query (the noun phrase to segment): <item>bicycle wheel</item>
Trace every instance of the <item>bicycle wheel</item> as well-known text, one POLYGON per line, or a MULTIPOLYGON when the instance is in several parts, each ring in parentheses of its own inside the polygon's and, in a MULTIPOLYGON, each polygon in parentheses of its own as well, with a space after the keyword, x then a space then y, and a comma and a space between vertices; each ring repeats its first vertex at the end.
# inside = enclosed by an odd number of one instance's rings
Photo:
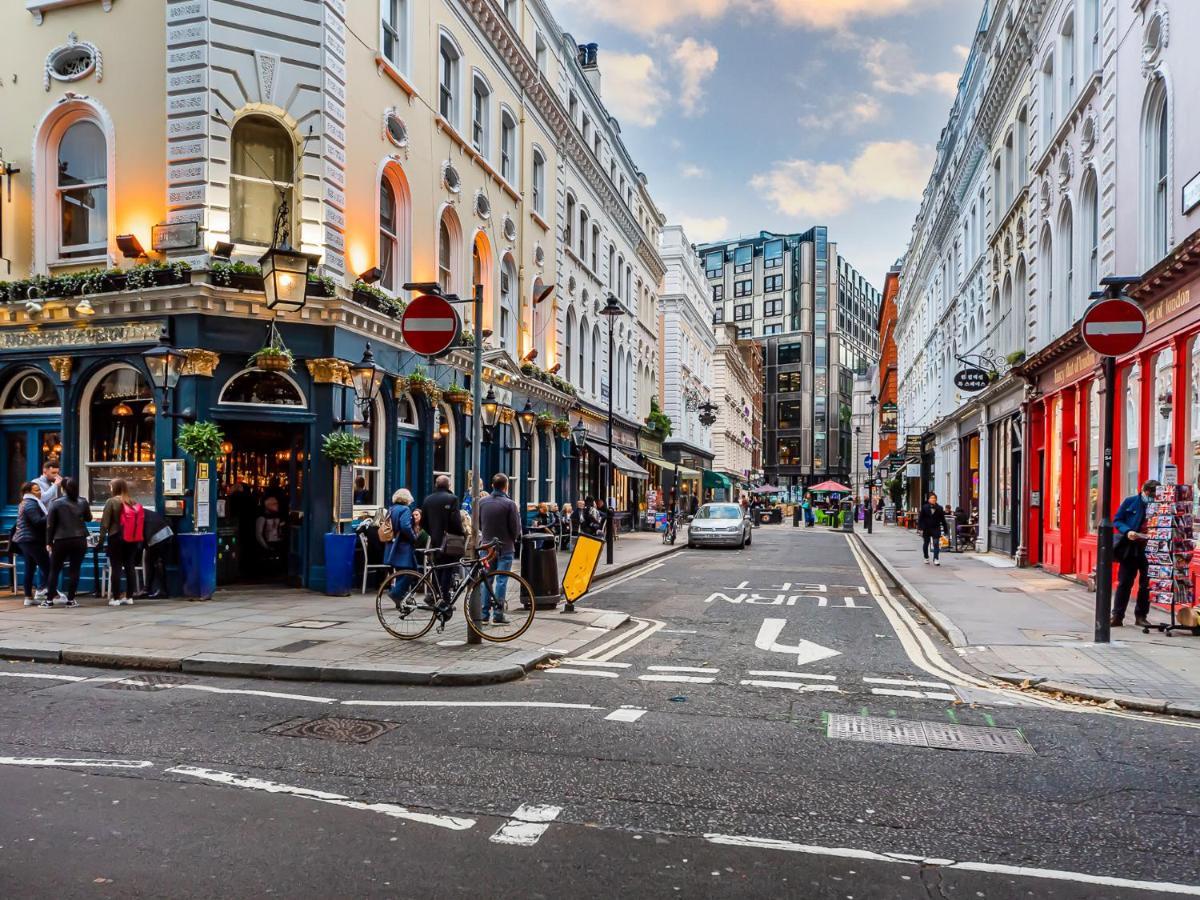
POLYGON ((480 624, 474 623, 469 614, 471 590, 467 591, 464 603, 464 613, 470 627, 485 640, 496 642, 505 642, 513 640, 523 634, 533 622, 535 611, 534 595, 529 583, 512 571, 499 570, 482 574, 474 583, 472 587, 480 592, 480 599, 484 614, 489 619, 480 624), (500 621, 496 621, 498 611, 501 617, 500 621))
POLYGON ((385 580, 377 593, 376 602, 376 612, 381 625, 391 635, 401 640, 412 640, 420 637, 430 630, 435 621, 434 605, 436 596, 433 580, 430 576, 411 569, 402 569, 396 571, 385 580), (392 587, 402 578, 407 579, 407 583, 397 599, 391 596, 392 587))

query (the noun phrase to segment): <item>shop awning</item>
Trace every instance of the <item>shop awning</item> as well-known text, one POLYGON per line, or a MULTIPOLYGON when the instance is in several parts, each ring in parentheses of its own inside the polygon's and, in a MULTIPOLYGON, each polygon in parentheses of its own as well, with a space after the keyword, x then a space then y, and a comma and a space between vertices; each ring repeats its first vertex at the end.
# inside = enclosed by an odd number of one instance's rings
POLYGON ((729 478, 719 472, 711 470, 703 470, 702 475, 702 488, 707 488, 730 490, 732 489, 732 483, 729 478))
POLYGON ((681 478, 697 478, 701 476, 701 471, 686 467, 682 465, 677 465, 677 471, 681 478))
MULTIPOLYGON (((612 449, 612 463, 615 468, 632 478, 645 479, 649 478, 649 473, 635 462, 615 445, 612 449)), ((607 462, 609 450, 607 444, 593 439, 588 439, 587 444, 594 452, 598 454, 602 462, 607 462)))
POLYGON ((676 471, 678 466, 674 463, 650 454, 643 454, 649 462, 665 471, 676 471))

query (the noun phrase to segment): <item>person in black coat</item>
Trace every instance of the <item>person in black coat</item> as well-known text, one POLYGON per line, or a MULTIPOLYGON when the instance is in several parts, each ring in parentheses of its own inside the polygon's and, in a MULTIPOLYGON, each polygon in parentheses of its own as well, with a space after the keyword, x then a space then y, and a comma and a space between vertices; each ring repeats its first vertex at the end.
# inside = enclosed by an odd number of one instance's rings
MULTIPOLYGON (((441 475, 436 479, 434 491, 425 498, 421 507, 421 526, 429 534, 429 547, 440 548, 447 534, 465 536, 461 516, 459 498, 450 490, 451 484, 449 476, 441 475)), ((454 567, 446 566, 435 571, 438 588, 444 601, 450 596, 454 567)), ((438 566, 455 561, 452 556, 445 556, 435 553, 435 560, 438 566)))
POLYGON ((947 532, 947 525, 945 511, 938 503, 936 493, 930 492, 918 515, 917 526, 921 532, 923 540, 923 554, 926 565, 930 562, 930 546, 932 542, 933 565, 940 566, 940 537, 947 532))

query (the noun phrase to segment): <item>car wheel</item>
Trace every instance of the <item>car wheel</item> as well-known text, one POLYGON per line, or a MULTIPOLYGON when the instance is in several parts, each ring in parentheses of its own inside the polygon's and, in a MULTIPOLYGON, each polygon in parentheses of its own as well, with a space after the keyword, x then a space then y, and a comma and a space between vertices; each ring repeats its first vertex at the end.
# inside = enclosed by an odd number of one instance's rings
POLYGON ((696 544, 689 540, 687 543, 687 548, 690 549, 696 549, 696 544))
POLYGON ((745 538, 745 546, 749 547, 752 543, 752 534, 747 534, 745 538))
POLYGON ((747 539, 745 534, 743 533, 742 538, 741 536, 741 541, 738 546, 738 550, 744 550, 747 544, 747 539))

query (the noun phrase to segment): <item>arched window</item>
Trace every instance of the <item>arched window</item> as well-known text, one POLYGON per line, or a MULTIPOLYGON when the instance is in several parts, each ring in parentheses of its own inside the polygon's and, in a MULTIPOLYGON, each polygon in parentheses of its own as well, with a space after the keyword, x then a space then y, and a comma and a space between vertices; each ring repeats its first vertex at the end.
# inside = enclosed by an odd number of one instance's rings
POLYGON ((1014 345, 1014 335, 1016 315, 1013 305, 1013 285, 1011 275, 1006 274, 1000 301, 1001 316, 1005 326, 997 332, 994 343, 1001 355, 1006 355, 1017 349, 1014 345))
POLYGON ((256 405, 283 406, 303 408, 306 404, 303 392, 292 378, 282 373, 255 369, 247 369, 234 376, 226 384, 222 390, 218 402, 222 405, 256 405))
POLYGON ((459 128, 460 85, 461 52, 452 38, 446 33, 442 31, 439 42, 439 82, 438 113, 455 129, 459 128))
POLYGON ((491 143, 491 111, 490 106, 491 90, 482 74, 477 71, 472 74, 472 107, 471 138, 472 146, 486 159, 490 157, 491 143))
POLYGON ((1018 189, 1026 184, 1028 163, 1030 153, 1028 133, 1028 110, 1023 106, 1018 112, 1017 135, 1015 150, 1015 162, 1017 169, 1017 185, 1018 189))
POLYGON ((1083 220, 1083 245, 1085 268, 1084 276, 1086 293, 1099 289, 1099 252, 1100 230, 1100 211, 1098 201, 1097 181, 1094 172, 1089 171, 1085 176, 1081 197, 1081 205, 1083 220))
POLYGON ((616 255, 615 246, 610 242, 608 250, 608 286, 610 290, 615 290, 616 266, 616 255))
POLYGON ((1013 294, 1013 316, 1014 326, 1013 331, 1014 341, 1012 351, 1024 350, 1028 341, 1028 324, 1027 320, 1028 308, 1027 277, 1025 261, 1023 255, 1017 263, 1013 294))
POLYGON ((1159 77, 1151 87, 1147 100, 1145 117, 1143 121, 1143 263, 1145 268, 1149 268, 1166 255, 1169 245, 1169 214, 1171 208, 1169 186, 1168 104, 1165 81, 1159 77))
POLYGON ((1014 135, 1010 132, 1007 136, 1004 148, 1004 198, 1001 210, 1006 210, 1010 208, 1014 199, 1016 168, 1015 141, 1014 135))
POLYGON ((563 228, 563 241, 565 246, 569 248, 573 247, 574 224, 576 211, 576 202, 575 197, 569 193, 566 195, 565 208, 565 218, 563 228))
POLYGON ((439 222, 438 253, 438 263, 439 283, 445 293, 458 293, 458 285, 460 277, 462 248, 462 234, 456 213, 448 206, 443 212, 439 222))
POLYGON ((132 494, 140 503, 153 506, 155 499, 155 433, 156 417, 151 406, 153 397, 149 384, 139 371, 128 365, 116 364, 99 371, 82 393, 80 406, 81 492, 94 504, 110 497, 109 481, 120 476, 128 482, 132 494))
POLYGON ((554 303, 548 298, 538 304, 537 299, 542 293, 545 286, 541 277, 535 279, 529 297, 531 314, 526 321, 532 323, 532 339, 529 345, 536 350, 543 366, 548 365, 551 340, 556 324, 554 303))
POLYGON ((409 37, 408 16, 408 0, 381 0, 381 47, 383 55, 396 69, 404 73, 408 73, 408 41, 409 37))
POLYGON ((578 255, 581 262, 586 264, 587 258, 587 244, 589 233, 590 218, 586 210, 581 209, 580 214, 578 255))
POLYGON ((519 169, 517 158, 516 123, 512 113, 506 108, 501 109, 501 136, 500 149, 501 155, 500 164, 501 176, 511 184, 516 185, 519 169))
POLYGON ((563 351, 564 371, 565 380, 569 383, 574 384, 577 367, 574 357, 574 348, 577 336, 575 330, 577 326, 574 307, 568 309, 565 322, 563 351))
POLYGON ((624 280, 623 276, 625 265, 623 256, 618 256, 615 277, 616 284, 615 287, 618 299, 623 299, 624 295, 624 280))
POLYGON ((16 374, 9 380, 0 396, 0 413, 9 414, 15 413, 44 414, 59 411, 58 392, 46 375, 36 369, 27 369, 16 374))
POLYGON ((511 255, 506 255, 501 268, 500 284, 499 334, 501 347, 508 350, 510 354, 517 355, 520 349, 517 342, 517 326, 519 315, 517 304, 517 273, 511 255))
POLYGON ((1075 295, 1075 252, 1074 245, 1073 212, 1069 202, 1064 202, 1059 218, 1058 243, 1060 256, 1059 271, 1059 304, 1061 321, 1056 324, 1056 334, 1064 330, 1076 314, 1078 306, 1075 295))
POLYGON ((408 279, 408 255, 410 251, 411 199, 406 179, 399 166, 390 162, 385 168, 380 180, 379 209, 379 252, 377 265, 381 271, 380 288, 396 293, 408 279))
POLYGON ((532 203, 534 212, 544 218, 545 214, 545 158, 541 150, 535 147, 532 154, 532 171, 531 175, 532 189, 532 203))
POLYGON ((57 254, 60 259, 84 258, 105 255, 108 245, 108 167, 107 144, 103 131, 95 121, 89 118, 81 118, 66 126, 58 140, 56 157, 57 167, 56 205, 59 225, 57 254))
POLYGON ((1048 344, 1055 338, 1057 324, 1055 288, 1053 273, 1053 240, 1048 224, 1043 230, 1039 247, 1037 280, 1038 288, 1043 293, 1043 299, 1041 315, 1044 320, 1040 328, 1044 342, 1048 344))
POLYGON ((282 124, 266 116, 250 115, 242 118, 234 125, 231 138, 230 209, 232 240, 237 243, 266 247, 271 245, 274 234, 274 223, 281 201, 287 199, 292 218, 286 227, 293 231, 298 207, 294 200, 295 147, 291 137, 282 124))
POLYGON ((1065 18, 1060 32, 1061 98, 1060 105, 1064 118, 1073 105, 1077 92, 1076 75, 1074 11, 1070 10, 1065 18))
MULTIPOLYGON (((495 293, 495 273, 496 265, 490 242, 483 230, 476 233, 472 248, 472 274, 471 285, 482 285, 483 305, 485 312, 484 328, 488 327, 487 322, 488 311, 491 311, 492 319, 491 329, 497 333, 497 343, 502 341, 503 335, 500 331, 500 323, 496 315, 497 309, 492 305, 496 302, 495 293)), ((469 321, 473 324, 473 304, 467 304, 472 311, 464 315, 464 324, 469 321)))
POLYGON ((398 427, 411 429, 418 428, 420 424, 416 407, 411 397, 406 393, 398 399, 396 405, 396 421, 398 427))
POLYGON ((598 267, 599 257, 600 237, 601 233, 599 224, 593 224, 592 231, 590 266, 593 274, 599 277, 599 271, 598 267))
POLYGON ((1056 108, 1057 98, 1055 90, 1054 69, 1054 57, 1052 53, 1045 58, 1042 69, 1042 82, 1040 102, 1042 107, 1041 124, 1041 146, 1043 153, 1048 149, 1053 138, 1057 127, 1057 112, 1056 108))
POLYGON ((580 390, 586 390, 588 385, 588 371, 587 364, 590 359, 591 347, 591 333, 585 311, 581 320, 578 347, 578 365, 577 384, 580 390))

